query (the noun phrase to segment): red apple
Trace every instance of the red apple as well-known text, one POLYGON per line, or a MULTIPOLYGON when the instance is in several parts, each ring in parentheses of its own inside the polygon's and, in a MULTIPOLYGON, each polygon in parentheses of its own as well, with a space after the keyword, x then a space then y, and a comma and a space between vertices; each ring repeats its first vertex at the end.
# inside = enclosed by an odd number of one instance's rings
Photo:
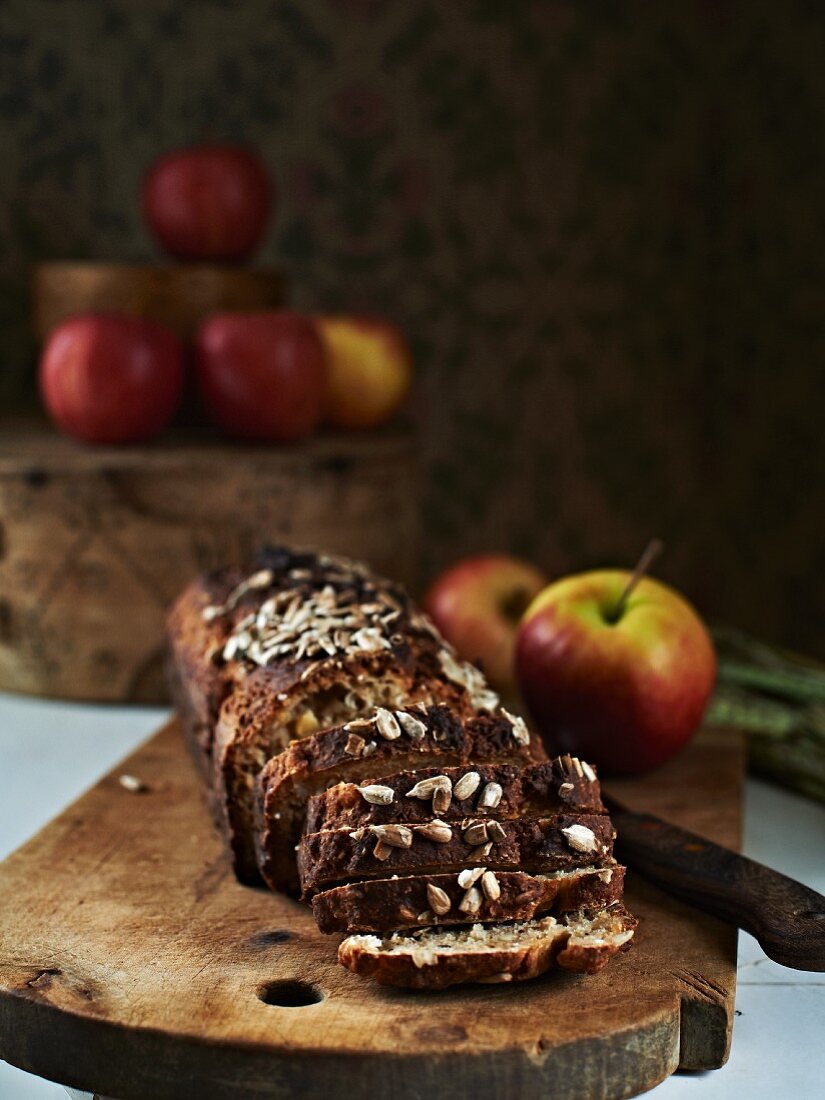
POLYGON ((715 653, 708 632, 694 609, 670 587, 646 577, 634 588, 617 616, 616 609, 631 575, 623 571, 594 571, 563 579, 545 588, 527 609, 517 635, 516 669, 523 696, 547 745, 554 752, 572 752, 615 773, 641 772, 663 763, 681 749, 697 729, 714 686, 716 667, 715 653))
POLYGON ((39 386, 44 405, 59 428, 79 440, 96 444, 141 442, 153 437, 167 425, 179 403, 183 383, 184 361, 182 346, 174 335, 155 323, 125 315, 92 313, 72 316, 53 330, 42 353, 39 370, 39 386))
POLYGON ((245 148, 227 144, 205 144, 176 150, 158 158, 150 167, 144 179, 141 198, 145 220, 160 245, 173 256, 190 261, 239 261, 248 257, 259 244, 269 217, 272 198, 272 189, 265 167, 257 156, 245 148))
POLYGON ((293 441, 309 435, 321 420, 326 374, 325 350, 311 319, 288 311, 259 312, 214 314, 202 324, 196 336, 196 362, 199 388, 208 412, 229 435, 242 439, 281 442, 293 441))
POLYGON ((325 421, 332 426, 347 429, 363 429, 377 427, 393 416, 409 393, 412 377, 412 360, 409 346, 399 329, 389 321, 361 316, 329 316, 317 318, 318 327, 327 351, 329 364, 325 401, 325 421))
POLYGON ((494 686, 503 693, 513 694, 516 689, 513 662, 517 628, 522 614, 535 595, 545 587, 548 579, 533 566, 514 557, 501 554, 490 554, 464 559, 442 573, 430 588, 423 605, 446 639, 453 644, 461 656, 471 661, 478 661, 494 686))

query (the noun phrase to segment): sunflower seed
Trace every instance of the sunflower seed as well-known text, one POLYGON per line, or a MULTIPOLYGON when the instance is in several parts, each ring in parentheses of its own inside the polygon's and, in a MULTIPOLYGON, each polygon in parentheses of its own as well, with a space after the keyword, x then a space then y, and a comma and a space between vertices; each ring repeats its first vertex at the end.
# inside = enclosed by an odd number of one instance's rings
POLYGON ((390 787, 377 784, 370 784, 365 786, 357 788, 366 802, 376 805, 390 805, 394 800, 394 791, 390 787))
POLYGON ((565 782, 560 785, 559 790, 560 793, 565 793, 574 789, 574 784, 569 782, 565 782))
POLYGON ((375 825, 371 827, 373 834, 378 837, 380 841, 392 847, 407 849, 411 847, 413 839, 413 834, 411 830, 405 826, 393 824, 388 825, 375 825))
POLYGON ((401 728, 391 712, 383 708, 377 708, 376 713, 376 727, 381 736, 385 739, 390 741, 398 738, 401 734, 401 728))
POLYGON ((416 832, 421 836, 436 843, 448 843, 452 838, 452 828, 444 822, 437 819, 426 824, 416 828, 416 832))
POLYGON ((584 774, 582 767, 581 762, 578 758, 574 757, 573 756, 572 761, 573 767, 580 778, 583 778, 584 774))
POLYGON ((374 857, 382 862, 388 859, 392 852, 392 846, 386 844, 383 840, 379 839, 376 843, 373 850, 374 857))
POLYGON ((438 789, 451 790, 451 783, 448 777, 444 775, 437 775, 420 781, 412 788, 407 792, 407 797, 417 798, 423 800, 429 800, 438 789))
POLYGON ((487 823, 487 830, 488 838, 495 842, 500 842, 506 838, 506 831, 498 821, 492 820, 487 823))
POLYGON ((489 842, 479 847, 473 848, 470 853, 470 858, 477 861, 481 861, 485 860, 489 857, 492 847, 492 843, 489 842))
POLYGON ((457 879, 459 887, 466 890, 473 886, 478 879, 485 873, 486 868, 482 866, 479 867, 467 868, 460 872, 457 879))
POLYGON ((364 739, 356 734, 350 732, 345 747, 345 752, 349 755, 358 756, 362 755, 364 749, 365 743, 364 739))
POLYGON ((485 844, 488 840, 487 828, 485 822, 479 822, 471 824, 464 832, 463 837, 464 841, 469 845, 474 846, 485 844))
POLYGON ((483 900, 481 892, 474 886, 467 890, 458 907, 460 911, 471 915, 477 913, 481 907, 483 900))
POLYGON ((369 757, 376 751, 377 747, 377 742, 373 740, 369 740, 365 745, 362 752, 362 757, 369 757))
POLYGON ((522 718, 513 714, 502 707, 501 712, 511 723, 513 739, 520 745, 527 745, 530 740, 530 735, 527 726, 522 718))
POLYGON ((432 883, 428 883, 426 889, 427 899, 431 909, 438 916, 445 915, 451 909, 451 900, 448 894, 442 889, 432 883))
POLYGON ((412 740, 417 741, 423 739, 427 731, 427 727, 422 721, 406 711, 397 711, 395 717, 404 731, 412 740))
POLYGON ((500 803, 503 793, 502 787, 498 783, 492 782, 488 782, 483 789, 477 805, 477 810, 481 811, 496 808, 500 803))
POLYGON ((560 829, 571 848, 584 853, 595 851, 597 847, 597 841, 594 832, 588 827, 579 824, 575 824, 568 827, 560 829))
POLYGON ((119 777, 119 783, 123 788, 131 793, 141 793, 148 789, 144 783, 138 778, 129 774, 124 774, 119 777))
POLYGON ((433 812, 436 814, 443 814, 447 812, 451 803, 452 798, 452 794, 449 780, 447 780, 447 784, 439 787, 433 792, 432 802, 433 812))
POLYGON ((492 871, 486 871, 481 878, 481 886, 484 893, 488 900, 495 901, 500 897, 501 893, 500 885, 496 876, 492 871))
POLYGON ((595 782, 597 778, 596 774, 593 768, 586 762, 582 760, 581 765, 583 770, 586 778, 591 782, 595 782))
POLYGON ((472 796, 478 788, 482 779, 477 771, 469 771, 456 782, 453 791, 454 796, 458 801, 472 796))

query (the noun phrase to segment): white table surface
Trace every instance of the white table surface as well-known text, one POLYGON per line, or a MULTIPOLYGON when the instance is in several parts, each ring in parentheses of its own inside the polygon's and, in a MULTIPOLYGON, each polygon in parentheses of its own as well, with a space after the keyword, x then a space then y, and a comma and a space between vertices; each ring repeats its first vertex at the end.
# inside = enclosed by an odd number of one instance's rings
MULTIPOLYGON (((796 1100, 821 1100, 825 1095, 825 975, 790 971, 768 961, 752 938, 741 933, 736 1019, 731 1057, 726 1067, 712 1072, 676 1074, 648 1094, 659 1100, 770 1100, 792 1096, 796 1100)), ((156 708, 120 708, 53 703, 0 694, 0 858, 13 850, 161 724, 166 712, 156 708)), ((752 779, 747 785, 744 851, 825 893, 825 808, 752 779)), ((0 1062, 0 1100, 67 1100, 64 1089, 0 1062)))

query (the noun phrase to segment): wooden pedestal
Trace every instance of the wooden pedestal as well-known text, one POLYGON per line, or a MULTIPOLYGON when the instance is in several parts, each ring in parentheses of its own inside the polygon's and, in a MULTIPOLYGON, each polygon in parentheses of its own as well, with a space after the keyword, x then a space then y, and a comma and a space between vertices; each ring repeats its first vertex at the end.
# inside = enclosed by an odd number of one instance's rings
POLYGON ((153 446, 92 449, 67 441, 45 426, 0 430, 0 688, 48 696, 109 701, 159 701, 166 698, 163 677, 164 609, 197 572, 240 558, 265 541, 323 548, 367 560, 378 569, 411 585, 416 579, 418 517, 414 436, 405 429, 359 435, 322 435, 289 447, 243 447, 211 442, 164 442, 153 446))

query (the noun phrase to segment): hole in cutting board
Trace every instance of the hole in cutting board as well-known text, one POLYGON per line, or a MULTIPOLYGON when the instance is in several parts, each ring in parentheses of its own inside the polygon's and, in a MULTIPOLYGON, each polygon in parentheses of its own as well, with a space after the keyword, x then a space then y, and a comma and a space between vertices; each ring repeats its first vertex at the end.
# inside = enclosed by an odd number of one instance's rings
POLYGON ((262 984, 257 991, 257 995, 261 1001, 271 1006, 297 1008, 319 1003, 324 1000, 324 993, 317 987, 310 983, 298 980, 281 980, 262 984))
POLYGON ((257 948, 263 948, 287 942, 294 938, 294 933, 286 929, 275 929, 259 932, 254 934, 250 937, 248 942, 250 946, 257 948))

